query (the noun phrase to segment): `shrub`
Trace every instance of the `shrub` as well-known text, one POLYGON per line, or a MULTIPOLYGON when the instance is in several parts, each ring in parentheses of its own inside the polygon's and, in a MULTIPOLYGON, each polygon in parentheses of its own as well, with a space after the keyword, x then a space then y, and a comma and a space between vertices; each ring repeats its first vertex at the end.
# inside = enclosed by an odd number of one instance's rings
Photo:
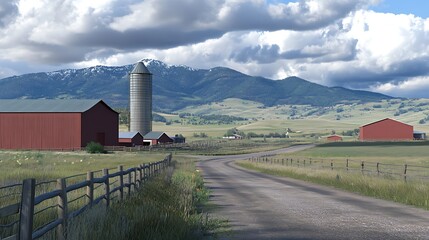
POLYGON ((105 149, 104 151, 104 146, 99 143, 95 142, 89 142, 86 147, 86 150, 87 152, 92 154, 97 153, 106 153, 105 149))

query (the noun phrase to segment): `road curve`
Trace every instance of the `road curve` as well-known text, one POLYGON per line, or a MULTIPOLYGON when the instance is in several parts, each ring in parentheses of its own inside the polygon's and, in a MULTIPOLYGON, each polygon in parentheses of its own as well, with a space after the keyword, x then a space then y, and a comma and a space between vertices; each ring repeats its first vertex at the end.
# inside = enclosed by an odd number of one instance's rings
POLYGON ((198 166, 201 170, 207 186, 212 192, 210 201, 217 206, 213 214, 228 219, 232 229, 232 234, 221 239, 270 239, 274 240, 285 239, 294 239, 298 240, 311 239, 423 239, 429 239, 429 211, 415 208, 387 201, 367 197, 297 180, 272 176, 244 169, 235 165, 234 160, 282 152, 290 152, 312 147, 311 145, 303 145, 265 153, 251 154, 236 156, 227 156, 207 158, 199 162, 198 166))

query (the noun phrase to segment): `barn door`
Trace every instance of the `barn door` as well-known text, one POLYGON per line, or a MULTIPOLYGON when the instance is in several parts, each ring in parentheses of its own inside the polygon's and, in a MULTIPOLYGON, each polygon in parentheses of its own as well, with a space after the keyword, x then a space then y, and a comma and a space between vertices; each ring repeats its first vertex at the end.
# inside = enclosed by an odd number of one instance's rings
POLYGON ((96 141, 102 145, 104 146, 105 144, 105 133, 103 132, 98 132, 96 137, 96 141))

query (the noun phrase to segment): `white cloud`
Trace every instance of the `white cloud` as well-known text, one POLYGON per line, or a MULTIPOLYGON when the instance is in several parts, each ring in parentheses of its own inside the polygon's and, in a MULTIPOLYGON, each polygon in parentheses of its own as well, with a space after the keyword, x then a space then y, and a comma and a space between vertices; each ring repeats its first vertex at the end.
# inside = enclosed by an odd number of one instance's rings
POLYGON ((390 83, 392 82, 377 85, 370 87, 370 90, 394 96, 411 97, 411 98, 428 97, 429 87, 429 76, 422 77, 418 77, 412 78, 399 82, 395 83, 390 83))
POLYGON ((429 20, 410 15, 385 14, 366 10, 367 5, 376 4, 379 0, 304 0, 291 3, 278 3, 281 1, 252 0, 35 0, 13 0, 0 2, 0 61, 11 63, 2 70, 1 76, 21 71, 18 67, 14 68, 12 62, 24 61, 29 65, 34 63, 81 67, 97 65, 120 65, 129 64, 144 58, 154 58, 173 64, 182 64, 197 68, 209 68, 219 66, 230 67, 247 74, 279 79, 294 75, 322 84, 365 89, 369 88, 387 93, 390 85, 392 94, 409 93, 418 89, 400 87, 412 83, 424 84, 415 79, 427 79, 429 72, 429 20))

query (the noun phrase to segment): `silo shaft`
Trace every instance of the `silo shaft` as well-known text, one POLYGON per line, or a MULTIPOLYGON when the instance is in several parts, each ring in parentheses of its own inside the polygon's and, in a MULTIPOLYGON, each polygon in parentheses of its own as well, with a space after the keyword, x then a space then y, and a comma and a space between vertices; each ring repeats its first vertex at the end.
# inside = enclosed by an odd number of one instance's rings
POLYGON ((133 70, 130 74, 130 131, 137 131, 144 135, 151 131, 152 131, 152 75, 147 69, 144 65, 142 61, 136 64, 133 70))

